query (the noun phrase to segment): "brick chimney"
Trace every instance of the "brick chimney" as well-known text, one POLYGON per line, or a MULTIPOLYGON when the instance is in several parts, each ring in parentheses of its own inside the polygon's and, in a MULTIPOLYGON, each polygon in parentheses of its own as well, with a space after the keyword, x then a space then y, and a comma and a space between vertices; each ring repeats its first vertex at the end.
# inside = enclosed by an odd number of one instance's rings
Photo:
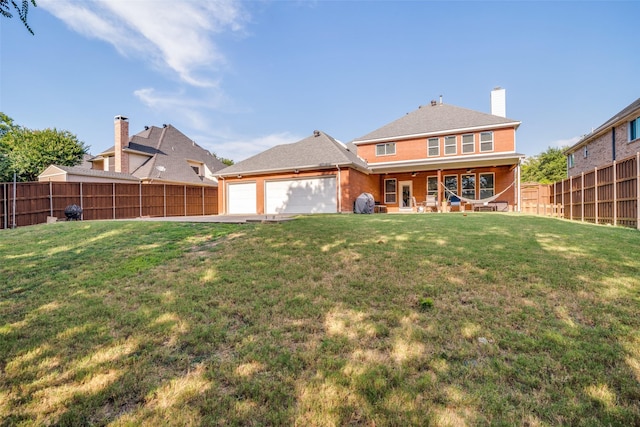
POLYGON ((129 127, 128 118, 120 115, 114 117, 115 147, 115 163, 114 168, 115 172, 129 173, 129 160, 128 155, 123 149, 128 146, 129 138, 129 127))

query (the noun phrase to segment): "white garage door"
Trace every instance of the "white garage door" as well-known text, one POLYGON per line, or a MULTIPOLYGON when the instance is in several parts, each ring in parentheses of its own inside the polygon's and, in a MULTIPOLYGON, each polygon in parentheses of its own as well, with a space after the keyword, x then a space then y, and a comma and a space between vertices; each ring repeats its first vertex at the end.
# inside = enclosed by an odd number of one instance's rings
POLYGON ((266 182, 265 191, 266 206, 265 209, 267 214, 291 213, 337 213, 336 177, 323 177, 319 178, 273 181, 266 182))
POLYGON ((228 214, 256 214, 256 183, 235 183, 233 184, 228 184, 228 214))

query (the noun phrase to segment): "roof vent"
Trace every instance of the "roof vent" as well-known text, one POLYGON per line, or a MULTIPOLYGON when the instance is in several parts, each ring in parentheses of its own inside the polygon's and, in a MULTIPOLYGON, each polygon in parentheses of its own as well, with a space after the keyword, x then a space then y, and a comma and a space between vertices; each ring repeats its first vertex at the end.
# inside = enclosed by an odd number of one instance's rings
POLYGON ((145 125, 144 128, 145 130, 149 130, 149 126, 145 125))
POLYGON ((167 124, 163 124, 163 128, 166 128, 167 126, 167 124))
POLYGON ((432 100, 431 102, 431 106, 435 106, 437 105, 437 101, 436 100, 432 100))
POLYGON ((316 130, 314 130, 313 133, 314 137, 319 137, 320 135, 320 131, 316 130))

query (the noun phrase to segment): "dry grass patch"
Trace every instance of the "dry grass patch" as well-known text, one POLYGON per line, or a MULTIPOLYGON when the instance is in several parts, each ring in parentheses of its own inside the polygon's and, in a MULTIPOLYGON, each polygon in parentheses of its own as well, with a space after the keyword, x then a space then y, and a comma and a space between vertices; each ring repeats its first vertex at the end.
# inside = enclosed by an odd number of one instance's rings
POLYGON ((523 216, 493 214, 431 215, 318 215, 280 224, 229 225, 127 222, 63 223, 0 232, 0 275, 7 280, 0 290, 0 415, 1 425, 422 425, 632 425, 640 423, 640 321, 637 310, 640 299, 640 234, 636 231, 523 216))

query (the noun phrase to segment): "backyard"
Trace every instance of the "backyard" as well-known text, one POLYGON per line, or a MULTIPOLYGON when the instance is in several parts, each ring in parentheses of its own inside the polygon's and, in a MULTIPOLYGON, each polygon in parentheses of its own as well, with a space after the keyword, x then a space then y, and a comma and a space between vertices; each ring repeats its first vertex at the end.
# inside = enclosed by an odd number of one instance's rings
POLYGON ((369 426, 406 425, 615 425, 640 425, 640 233, 636 230, 524 215, 491 213, 435 214, 405 215, 315 215, 279 224, 203 224, 132 221, 65 222, 0 231, 0 425, 365 425, 369 426))

